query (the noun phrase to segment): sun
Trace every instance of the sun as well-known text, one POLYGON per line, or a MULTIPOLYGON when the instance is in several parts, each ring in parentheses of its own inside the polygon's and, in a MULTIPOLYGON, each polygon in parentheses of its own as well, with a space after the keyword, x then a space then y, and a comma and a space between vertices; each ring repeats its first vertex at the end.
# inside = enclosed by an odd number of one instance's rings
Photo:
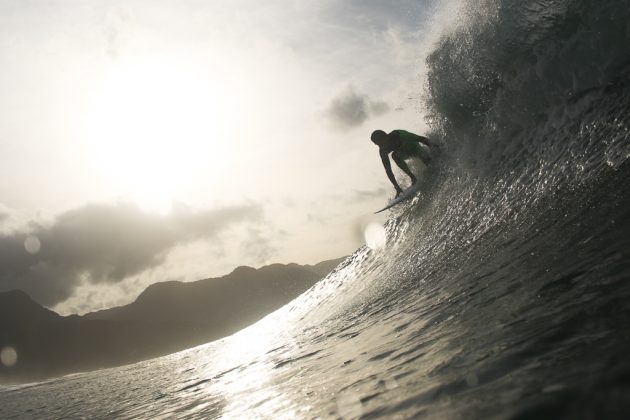
POLYGON ((180 58, 150 57, 113 64, 94 97, 94 101, 86 122, 88 143, 92 161, 96 169, 118 193, 148 207, 165 207, 199 182, 215 184, 206 187, 218 187, 226 178, 222 176, 229 160, 227 145, 227 128, 235 122, 234 107, 229 103, 230 97, 216 81, 217 77, 204 72, 204 67, 180 58))

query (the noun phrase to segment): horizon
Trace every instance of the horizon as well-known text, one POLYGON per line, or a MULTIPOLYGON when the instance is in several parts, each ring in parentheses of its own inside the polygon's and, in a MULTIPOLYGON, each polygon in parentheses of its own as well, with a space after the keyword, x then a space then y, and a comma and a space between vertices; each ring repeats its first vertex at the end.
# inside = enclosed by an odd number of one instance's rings
MULTIPOLYGON (((308 264, 300 264, 291 262, 287 263, 270 263, 258 266, 240 265, 233 268, 229 271, 219 275, 211 277, 200 278, 188 281, 174 280, 158 280, 150 284, 145 288, 138 291, 138 294, 134 295, 129 302, 119 305, 101 308, 94 311, 82 313, 70 313, 64 314, 61 316, 69 316, 76 315, 81 316, 96 312, 115 308, 133 303, 137 298, 151 286, 163 283, 173 282, 182 284, 202 282, 208 280, 218 280, 231 275, 237 270, 241 268, 249 268, 258 271, 264 268, 275 266, 287 266, 296 265, 301 268, 314 267, 320 264, 345 259, 349 257, 348 255, 336 258, 324 260, 316 263, 308 264)), ((25 291, 16 287, 15 289, 0 291, 0 294, 7 293, 19 292, 23 293, 36 303, 38 303, 25 291)))
POLYGON ((402 0, 395 9, 376 3, 330 1, 316 4, 259 3, 243 0, 229 6, 181 2, 150 7, 148 1, 83 4, 78 8, 73 2, 4 4, 0 22, 0 62, 4 69, 0 79, 0 129, 3 175, 0 181, 0 244, 1 248, 0 291, 19 287, 43 305, 61 313, 80 313, 127 303, 130 296, 159 280, 189 281, 217 275, 239 265, 259 265, 273 262, 306 264, 349 254, 365 242, 364 229, 371 223, 382 223, 386 218, 372 214, 393 194, 369 135, 373 130, 402 128, 421 133, 426 129, 419 104, 422 64, 417 52, 432 40, 423 30, 436 15, 436 3, 402 0))

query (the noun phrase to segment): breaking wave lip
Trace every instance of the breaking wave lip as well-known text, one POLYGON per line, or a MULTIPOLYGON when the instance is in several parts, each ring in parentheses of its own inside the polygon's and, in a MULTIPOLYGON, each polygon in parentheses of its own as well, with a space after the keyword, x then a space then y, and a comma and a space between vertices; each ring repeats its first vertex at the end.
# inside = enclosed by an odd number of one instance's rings
MULTIPOLYGON (((630 311, 623 302, 630 294, 622 280, 628 272, 630 224, 630 202, 624 180, 630 175, 630 55, 627 48, 630 37, 629 1, 489 1, 464 2, 458 26, 442 37, 428 58, 427 107, 433 132, 429 137, 440 139, 444 152, 438 166, 429 170, 430 179, 419 200, 395 210, 386 225, 388 247, 381 254, 362 247, 337 271, 289 306, 295 311, 307 308, 297 324, 340 338, 360 334, 388 314, 392 319, 404 313, 422 313, 420 317, 393 327, 401 332, 417 321, 435 328, 422 327, 424 334, 440 332, 441 324, 470 310, 465 305, 478 309, 499 305, 503 318, 496 326, 506 331, 483 343, 491 349, 495 340, 507 347, 492 360, 501 368, 501 375, 488 366, 466 367, 471 375, 465 385, 498 384, 508 372, 524 382, 502 384, 511 390, 530 389, 532 380, 547 380, 539 395, 522 405, 513 399, 514 413, 537 410, 541 401, 560 407, 585 405, 586 411, 603 409, 601 403, 578 402, 598 385, 600 394, 615 387, 626 368, 618 360, 630 347, 615 337, 614 319, 628 320, 630 311), (611 348, 607 362, 613 373, 602 381, 601 365, 584 348, 611 348), (546 360, 554 360, 547 373, 528 374, 521 364, 546 360), (554 359, 556 354, 580 354, 570 365, 554 359), (604 308, 612 302, 624 310, 612 317, 604 308), (497 303, 507 300, 523 312, 511 312, 497 303), (595 314, 591 320, 578 307, 586 304, 595 314), (528 354, 515 351, 519 340, 527 344, 528 354), (584 376, 570 385, 565 382, 577 371, 584 376), (593 323, 607 326, 600 332, 591 328, 593 323), (552 322, 547 331, 535 323, 552 322), (552 394, 562 391, 567 398, 559 399, 552 394), (431 309, 417 309, 422 303, 431 309)), ((435 387, 428 397, 409 391, 411 406, 435 405, 439 393, 457 395, 458 381, 435 387)), ((468 326, 478 336, 484 336, 483 323, 494 325, 492 317, 468 326)), ((453 374, 457 358, 445 361, 445 370, 453 374)), ((402 350, 394 347, 381 353, 384 360, 402 350)), ((416 334, 414 348, 431 347, 416 334)), ((613 402, 612 413, 628 409, 613 402)), ((459 342, 463 346, 477 347, 471 342, 459 342)), ((505 395, 498 387, 495 395, 505 395)))

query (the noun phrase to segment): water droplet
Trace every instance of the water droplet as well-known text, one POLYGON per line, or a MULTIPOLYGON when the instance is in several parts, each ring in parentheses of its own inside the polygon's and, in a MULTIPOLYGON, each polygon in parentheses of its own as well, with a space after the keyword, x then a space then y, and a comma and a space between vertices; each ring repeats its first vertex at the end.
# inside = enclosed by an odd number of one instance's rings
POLYGON ((31 254, 36 254, 40 251, 41 247, 41 243, 38 237, 33 235, 28 235, 30 236, 27 236, 24 242, 24 246, 27 252, 31 254))
POLYGON ((386 242, 386 236, 385 229, 380 224, 376 223, 369 223, 364 230, 364 235, 367 246, 371 249, 376 250, 380 249, 384 247, 386 242))
POLYGON ((469 373, 466 377, 465 379, 468 386, 473 387, 478 385, 478 378, 476 374, 474 373, 469 373))
POLYGON ((6 367, 10 367, 14 366, 17 362, 18 357, 17 352, 13 347, 8 346, 3 348, 0 352, 0 363, 6 367))

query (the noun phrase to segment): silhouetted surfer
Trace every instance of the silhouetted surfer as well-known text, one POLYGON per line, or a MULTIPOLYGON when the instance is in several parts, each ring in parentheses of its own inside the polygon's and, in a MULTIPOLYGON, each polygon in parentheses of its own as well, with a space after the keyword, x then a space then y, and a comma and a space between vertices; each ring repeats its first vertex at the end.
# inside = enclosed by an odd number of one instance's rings
POLYGON ((388 153, 392 153, 392 157, 397 166, 407 174, 411 179, 412 185, 416 183, 417 179, 406 163, 405 160, 415 157, 423 161, 425 165, 429 164, 431 159, 427 150, 420 145, 420 142, 430 148, 429 139, 404 130, 395 130, 388 134, 381 130, 377 130, 372 133, 371 138, 372 142, 379 146, 379 151, 387 176, 394 186, 396 191, 396 198, 400 195, 402 190, 398 184, 392 171, 388 153))

